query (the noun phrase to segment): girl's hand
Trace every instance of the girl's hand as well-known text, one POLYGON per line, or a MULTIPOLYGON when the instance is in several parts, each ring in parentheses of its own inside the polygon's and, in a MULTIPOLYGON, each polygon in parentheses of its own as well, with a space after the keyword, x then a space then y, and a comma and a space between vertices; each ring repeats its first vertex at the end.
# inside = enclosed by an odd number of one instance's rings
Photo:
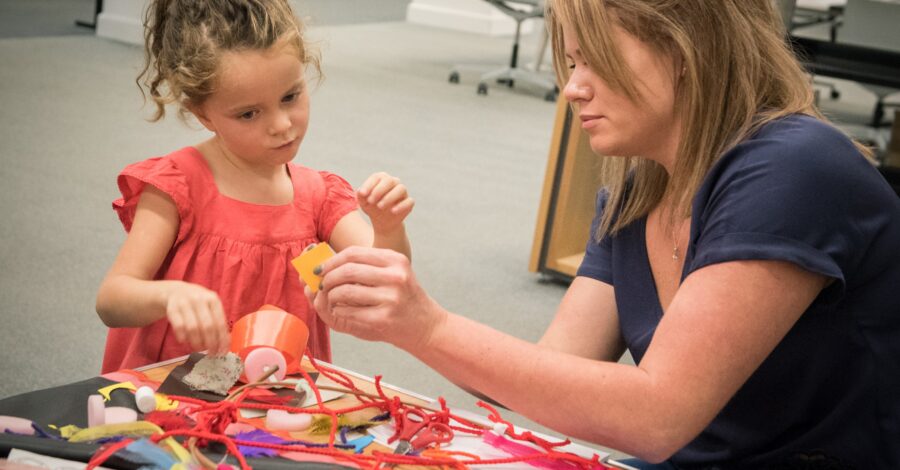
POLYGON ((325 262, 321 271, 323 276, 322 289, 314 294, 307 286, 305 293, 321 319, 334 330, 372 341, 384 341, 411 352, 427 345, 433 332, 446 316, 445 312, 432 300, 416 281, 407 257, 392 250, 354 246, 347 248, 325 262))
POLYGON ((230 334, 221 301, 215 292, 199 285, 183 282, 178 282, 168 295, 166 306, 166 315, 179 342, 190 345, 191 349, 195 351, 207 350, 211 355, 220 355, 228 351, 230 344, 230 334))
POLYGON ((383 172, 372 174, 357 190, 357 197, 360 207, 368 216, 376 233, 389 234, 401 227, 403 221, 413 209, 414 201, 408 194, 406 188, 399 179, 383 172))

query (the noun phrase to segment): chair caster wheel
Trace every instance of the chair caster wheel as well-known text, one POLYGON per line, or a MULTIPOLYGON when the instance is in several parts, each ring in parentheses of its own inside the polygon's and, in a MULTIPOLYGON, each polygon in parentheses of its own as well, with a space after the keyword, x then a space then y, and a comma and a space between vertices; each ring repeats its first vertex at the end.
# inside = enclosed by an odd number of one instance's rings
POLYGON ((454 71, 449 76, 448 81, 451 83, 458 84, 460 81, 460 77, 459 73, 454 71))
POLYGON ((477 94, 480 95, 487 95, 488 93, 488 89, 487 84, 483 83, 479 83, 477 87, 477 94))
POLYGON ((839 90, 833 89, 830 94, 830 97, 835 100, 840 98, 841 94, 839 90))

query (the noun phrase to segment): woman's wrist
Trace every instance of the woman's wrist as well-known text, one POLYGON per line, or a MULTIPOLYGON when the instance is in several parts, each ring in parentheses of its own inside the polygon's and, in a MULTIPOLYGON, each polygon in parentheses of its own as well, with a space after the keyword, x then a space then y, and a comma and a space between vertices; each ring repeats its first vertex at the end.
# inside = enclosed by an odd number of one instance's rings
POLYGON ((424 324, 417 336, 416 333, 408 336, 419 339, 408 345, 396 345, 417 357, 424 353, 440 350, 439 344, 446 335, 448 320, 452 314, 445 309, 423 291, 418 294, 424 297, 423 306, 418 314, 422 319, 424 324))

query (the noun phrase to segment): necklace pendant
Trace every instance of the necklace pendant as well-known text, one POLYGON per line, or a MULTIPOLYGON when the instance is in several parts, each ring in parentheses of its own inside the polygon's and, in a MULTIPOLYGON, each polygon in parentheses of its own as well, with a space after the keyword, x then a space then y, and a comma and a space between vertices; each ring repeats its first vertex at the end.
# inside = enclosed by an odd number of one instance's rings
POLYGON ((673 249, 672 258, 674 261, 678 261, 679 258, 677 250, 677 247, 673 249))

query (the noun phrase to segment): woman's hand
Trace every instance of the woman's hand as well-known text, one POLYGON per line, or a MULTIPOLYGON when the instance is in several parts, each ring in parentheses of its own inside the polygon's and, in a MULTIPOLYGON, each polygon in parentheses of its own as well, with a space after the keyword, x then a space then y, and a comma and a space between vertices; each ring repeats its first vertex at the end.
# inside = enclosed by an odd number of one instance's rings
POLYGON ((230 344, 230 335, 221 301, 215 292, 199 285, 183 282, 176 282, 168 293, 166 304, 166 315, 179 342, 190 345, 193 351, 207 350, 211 354, 216 355, 223 354, 228 351, 230 344))
POLYGON ((322 320, 334 330, 372 341, 384 341, 411 352, 427 345, 434 331, 447 315, 427 294, 416 281, 407 257, 392 250, 362 247, 355 246, 345 249, 327 261, 322 267, 322 289, 315 293, 306 287, 306 295, 322 320))
POLYGON ((357 190, 357 199, 360 206, 370 219, 374 232, 382 234, 390 234, 401 228, 404 220, 413 209, 414 201, 408 194, 406 186, 401 183, 399 179, 383 172, 372 174, 357 190))

